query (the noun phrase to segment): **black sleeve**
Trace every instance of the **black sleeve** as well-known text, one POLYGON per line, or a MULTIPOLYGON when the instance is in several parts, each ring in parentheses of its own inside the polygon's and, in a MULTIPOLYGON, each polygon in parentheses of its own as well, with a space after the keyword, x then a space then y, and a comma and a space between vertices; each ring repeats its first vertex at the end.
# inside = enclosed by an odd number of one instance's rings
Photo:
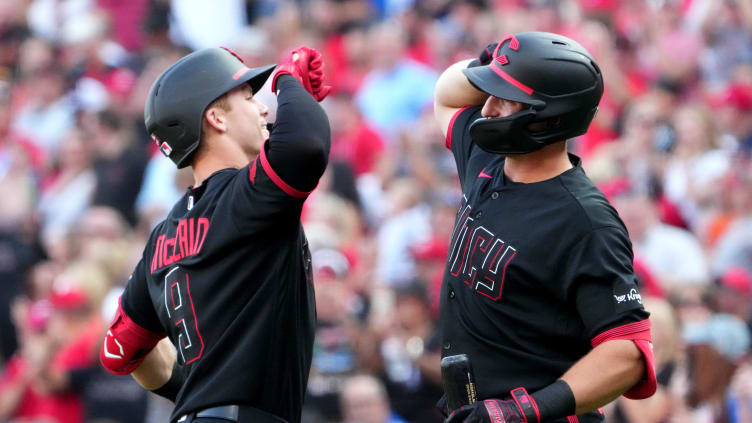
POLYGON ((297 79, 289 75, 281 75, 277 81, 278 93, 277 117, 265 151, 269 163, 283 181, 297 190, 307 192, 315 188, 327 165, 330 147, 330 128, 328 119, 322 107, 302 86, 297 79))
POLYGON ((165 332, 154 309, 148 289, 147 284, 145 264, 142 257, 131 275, 121 298, 121 306, 126 315, 137 324, 143 328, 153 332, 165 332))
POLYGON ((460 108, 451 119, 448 127, 445 141, 446 147, 452 151, 457 167, 460 182, 463 187, 469 161, 474 150, 480 150, 473 143, 469 133, 469 126, 480 116, 481 106, 460 108))
POLYGON ((622 228, 609 226, 593 230, 585 235, 573 248, 567 268, 568 290, 573 297, 578 312, 585 326, 587 336, 591 340, 601 333, 619 326, 648 319, 649 314, 643 307, 632 265, 633 255, 628 235, 622 228))

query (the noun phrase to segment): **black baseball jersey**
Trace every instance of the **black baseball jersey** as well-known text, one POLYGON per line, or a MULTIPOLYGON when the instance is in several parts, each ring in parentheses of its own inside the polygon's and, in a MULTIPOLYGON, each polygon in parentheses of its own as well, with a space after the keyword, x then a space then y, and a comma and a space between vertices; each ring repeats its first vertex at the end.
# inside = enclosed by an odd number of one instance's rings
POLYGON ((292 422, 300 421, 301 409, 311 363, 315 320, 315 308, 310 255, 300 220, 301 208, 308 193, 297 188, 313 189, 324 170, 329 148, 329 126, 324 112, 293 78, 283 76, 277 81, 279 86, 277 121, 269 139, 256 159, 242 169, 226 169, 215 172, 198 187, 190 188, 169 214, 154 230, 122 297, 123 311, 147 330, 166 332, 176 349, 179 363, 185 365, 186 380, 177 396, 172 421, 189 412, 225 404, 234 404, 254 407, 292 422))
MULTIPOLYGON (((446 141, 456 160, 463 196, 452 235, 441 293, 442 356, 465 353, 470 357, 477 382, 478 398, 508 398, 510 389, 524 387, 531 393, 554 382, 591 349, 593 339, 612 329, 634 322, 647 322, 648 314, 643 308, 632 267, 633 256, 627 231, 615 210, 584 173, 579 158, 570 154, 573 168, 552 179, 528 184, 514 182, 503 175, 504 156, 485 152, 472 143, 468 130, 470 124, 480 116, 480 106, 457 111, 449 126, 446 141)), ((598 413, 590 413, 583 421, 600 421, 598 413)))

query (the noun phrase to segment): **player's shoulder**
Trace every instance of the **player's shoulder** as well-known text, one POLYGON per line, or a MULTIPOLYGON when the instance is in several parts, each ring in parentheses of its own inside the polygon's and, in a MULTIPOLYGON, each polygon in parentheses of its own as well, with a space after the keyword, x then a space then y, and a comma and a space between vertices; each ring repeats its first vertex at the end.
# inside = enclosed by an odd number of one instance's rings
POLYGON ((626 233, 626 229, 617 212, 605 196, 595 185, 586 174, 581 165, 581 159, 571 154, 574 167, 571 172, 566 172, 560 179, 563 188, 565 189, 572 200, 571 213, 579 216, 585 230, 590 230, 611 227, 622 230, 626 233))
POLYGON ((456 129, 461 131, 464 136, 469 136, 468 128, 474 121, 481 117, 482 106, 469 106, 457 110, 452 117, 450 123, 450 129, 456 129))

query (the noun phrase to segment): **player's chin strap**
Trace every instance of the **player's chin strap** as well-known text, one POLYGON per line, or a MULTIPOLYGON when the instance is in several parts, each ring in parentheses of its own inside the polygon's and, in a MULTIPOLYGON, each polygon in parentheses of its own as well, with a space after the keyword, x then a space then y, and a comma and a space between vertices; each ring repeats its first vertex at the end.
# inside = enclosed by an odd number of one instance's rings
POLYGON ((523 154, 532 152, 542 148, 547 144, 532 137, 530 132, 526 127, 533 122, 537 114, 536 110, 529 108, 504 117, 494 118, 483 117, 476 120, 470 125, 469 131, 473 142, 487 152, 506 155, 511 154, 523 154))

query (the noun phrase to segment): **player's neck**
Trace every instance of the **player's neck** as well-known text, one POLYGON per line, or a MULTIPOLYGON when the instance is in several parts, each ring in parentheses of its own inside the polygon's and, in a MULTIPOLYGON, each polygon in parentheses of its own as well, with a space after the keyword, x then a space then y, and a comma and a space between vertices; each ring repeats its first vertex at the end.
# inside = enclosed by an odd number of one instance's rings
POLYGON ((518 155, 510 155, 505 158, 504 172, 507 177, 516 182, 525 183, 533 183, 542 181, 553 178, 572 168, 566 149, 566 142, 559 142, 549 145, 540 150, 530 153, 518 155))
POLYGON ((221 140, 217 143, 209 142, 201 150, 197 152, 192 166, 194 178, 194 187, 198 187, 206 179, 216 171, 229 168, 239 169, 246 165, 250 160, 245 153, 233 144, 221 140))

